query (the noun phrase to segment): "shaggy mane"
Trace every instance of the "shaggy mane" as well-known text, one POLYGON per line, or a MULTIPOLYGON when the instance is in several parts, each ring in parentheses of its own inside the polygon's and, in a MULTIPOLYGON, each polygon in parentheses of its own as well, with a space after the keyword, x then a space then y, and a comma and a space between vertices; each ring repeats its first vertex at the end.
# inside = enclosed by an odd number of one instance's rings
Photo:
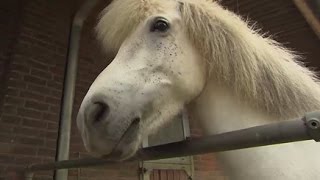
MULTIPOLYGON (((247 25, 247 23, 238 16, 223 8, 216 2, 205 0, 180 0, 180 7, 181 15, 188 33, 189 37, 202 56, 208 63, 210 79, 229 88, 243 101, 250 104, 258 109, 264 110, 281 118, 291 118, 299 116, 306 112, 319 109, 320 105, 320 89, 315 74, 306 68, 298 61, 299 57, 276 42, 269 38, 264 37, 247 25)), ((144 19, 152 13, 161 10, 161 5, 166 1, 158 0, 116 0, 102 12, 100 21, 96 27, 98 39, 101 40, 105 49, 111 49, 114 53, 118 50, 123 41, 129 36, 144 19)))

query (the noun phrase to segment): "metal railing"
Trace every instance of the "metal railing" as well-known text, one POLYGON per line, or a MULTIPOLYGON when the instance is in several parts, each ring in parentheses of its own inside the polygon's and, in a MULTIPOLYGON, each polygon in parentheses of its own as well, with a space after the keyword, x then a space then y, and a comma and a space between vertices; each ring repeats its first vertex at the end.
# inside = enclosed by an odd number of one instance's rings
MULTIPOLYGON (((215 135, 198 138, 194 138, 184 141, 151 147, 146 148, 139 150, 135 156, 127 161, 141 161, 163 159, 175 157, 189 156, 215 152, 225 151, 263 146, 298 141, 311 140, 320 141, 320 111, 307 113, 304 118, 287 121, 282 121, 275 123, 259 126, 249 128, 215 135)), ((112 160, 112 156, 100 158, 87 158, 75 160, 67 160, 50 163, 34 164, 27 167, 20 173, 24 173, 25 180, 31 180, 33 176, 33 172, 47 170, 67 169, 104 165, 118 163, 122 163, 112 160)))

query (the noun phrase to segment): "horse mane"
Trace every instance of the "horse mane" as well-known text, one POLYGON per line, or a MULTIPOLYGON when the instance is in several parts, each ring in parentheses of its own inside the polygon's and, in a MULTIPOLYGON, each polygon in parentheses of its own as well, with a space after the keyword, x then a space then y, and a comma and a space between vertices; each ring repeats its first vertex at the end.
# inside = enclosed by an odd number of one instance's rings
MULTIPOLYGON (((315 73, 306 68, 297 55, 269 37, 265 37, 238 16, 222 7, 216 1, 200 0, 180 0, 180 7, 181 15, 187 30, 189 37, 204 59, 208 64, 208 72, 211 80, 230 89, 242 101, 260 110, 263 110, 278 117, 287 119, 299 116, 308 111, 317 110, 320 105, 320 88, 315 73)), ((162 4, 167 2, 160 0, 116 0, 102 12, 101 18, 96 28, 98 37, 101 40, 104 47, 116 52, 122 43, 136 28, 146 17, 160 8, 162 4)))

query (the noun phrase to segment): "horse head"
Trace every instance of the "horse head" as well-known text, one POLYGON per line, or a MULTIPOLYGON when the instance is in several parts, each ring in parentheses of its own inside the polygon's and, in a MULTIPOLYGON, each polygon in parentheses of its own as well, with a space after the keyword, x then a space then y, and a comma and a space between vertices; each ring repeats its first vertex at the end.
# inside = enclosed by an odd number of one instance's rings
POLYGON ((116 1, 104 12, 97 29, 102 41, 107 35, 106 44, 111 42, 117 53, 111 64, 104 69, 92 84, 81 105, 77 119, 78 126, 81 132, 87 150, 96 154, 103 155, 114 153, 122 159, 130 157, 135 153, 141 143, 143 138, 156 131, 165 123, 174 117, 183 109, 184 105, 199 95, 205 83, 206 71, 205 65, 196 49, 190 40, 179 10, 180 3, 173 1, 148 1, 142 2, 134 0, 116 1), (121 11, 125 6, 129 9, 121 11), (119 48, 115 47, 119 43, 119 48))

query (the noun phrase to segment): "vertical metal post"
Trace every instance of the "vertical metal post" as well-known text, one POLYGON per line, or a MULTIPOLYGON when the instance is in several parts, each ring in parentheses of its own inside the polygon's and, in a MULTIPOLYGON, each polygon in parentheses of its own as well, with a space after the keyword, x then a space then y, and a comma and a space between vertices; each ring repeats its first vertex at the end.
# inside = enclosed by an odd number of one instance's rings
MULTIPOLYGON (((75 15, 72 22, 68 51, 68 56, 65 74, 64 86, 63 91, 63 96, 61 108, 60 120, 58 140, 56 158, 57 161, 65 160, 69 160, 70 135, 72 118, 72 112, 74 99, 76 79, 77 71, 78 59, 78 55, 81 33, 82 28, 84 22, 92 8, 97 4, 98 0, 87 0, 80 8, 75 15)), ((64 169, 55 171, 54 176, 54 180, 67 180, 68 176, 68 170, 64 169)))
MULTIPOLYGON (((78 53, 81 31, 81 27, 77 26, 72 26, 70 40, 69 44, 68 61, 66 67, 64 85, 63 93, 63 97, 61 109, 59 132, 57 148, 56 160, 58 161, 65 160, 69 159, 69 155, 70 133, 71 129, 72 113, 74 98, 76 78, 77 71, 78 57, 78 53)), ((68 177, 68 170, 59 170, 55 172, 55 179, 60 180, 67 179, 62 177, 68 177)))
MULTIPOLYGON (((314 31, 316 35, 320 38, 320 24, 318 19, 314 13, 313 12, 311 8, 310 8, 305 0, 293 0, 294 3, 298 9, 304 17, 314 31)), ((318 9, 320 5, 319 6, 319 2, 315 2, 314 5, 317 6, 313 8, 318 9)))

